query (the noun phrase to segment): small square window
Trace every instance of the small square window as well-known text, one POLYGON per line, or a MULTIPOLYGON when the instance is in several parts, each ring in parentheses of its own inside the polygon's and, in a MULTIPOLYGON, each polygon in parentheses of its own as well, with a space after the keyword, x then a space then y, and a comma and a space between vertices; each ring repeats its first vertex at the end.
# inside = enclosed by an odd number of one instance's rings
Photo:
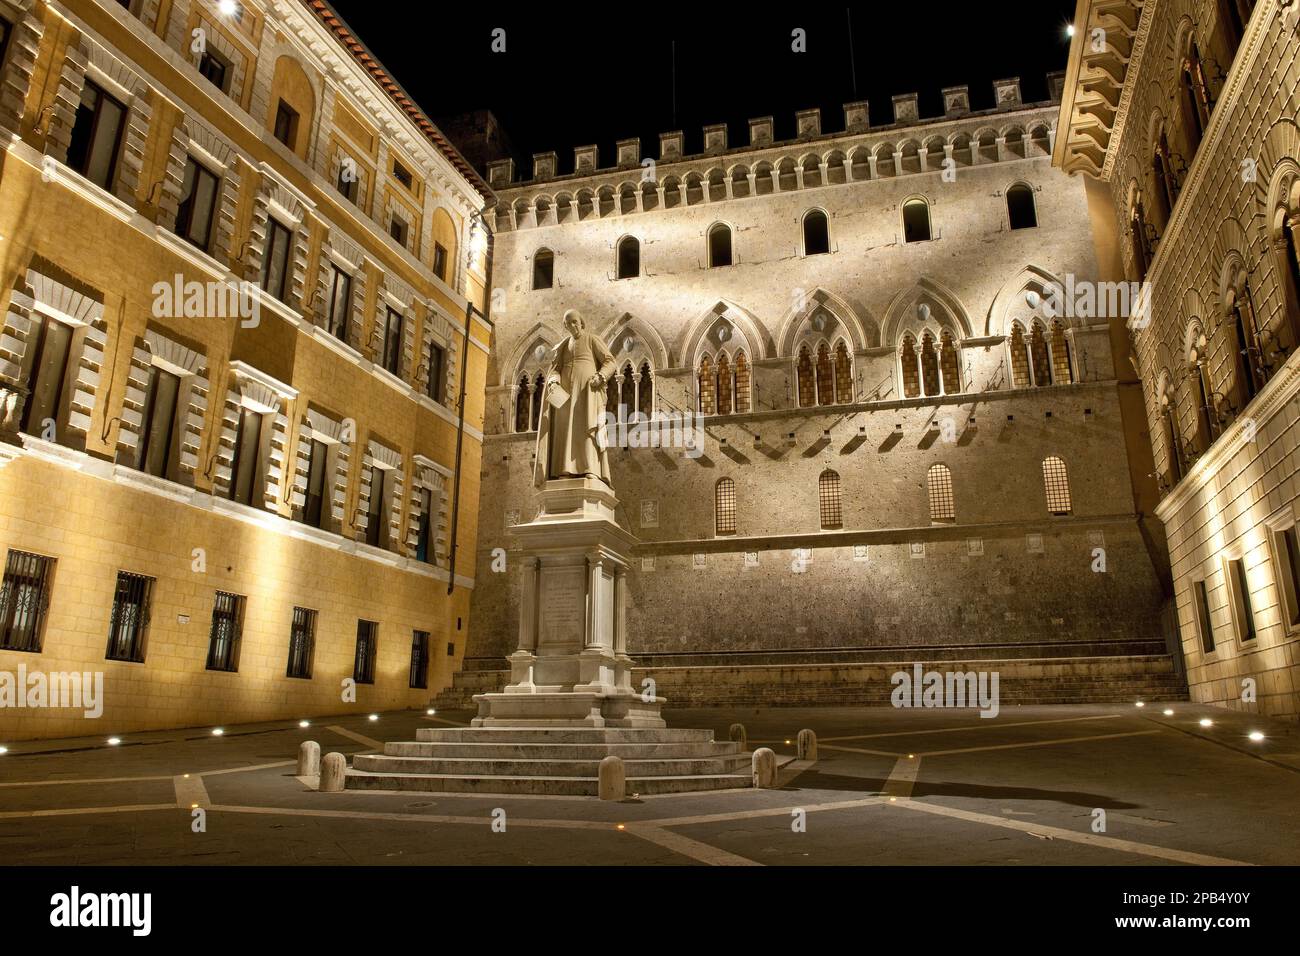
POLYGON ((433 271, 436 276, 441 280, 447 282, 447 249, 440 243, 434 242, 433 271))
POLYGON ((400 161, 394 160, 393 167, 393 175, 399 182, 409 190, 413 187, 413 178, 412 174, 400 161))
POLYGON ((404 247, 406 248, 409 230, 409 226, 401 216, 394 214, 390 222, 389 230, 391 237, 404 247))
POLYGON ((298 113, 281 99, 277 106, 274 129, 274 137, 292 150, 296 149, 296 145, 299 117, 298 113))
POLYGON ((447 645, 447 656, 454 656, 455 652, 455 646, 454 642, 449 642, 447 645))

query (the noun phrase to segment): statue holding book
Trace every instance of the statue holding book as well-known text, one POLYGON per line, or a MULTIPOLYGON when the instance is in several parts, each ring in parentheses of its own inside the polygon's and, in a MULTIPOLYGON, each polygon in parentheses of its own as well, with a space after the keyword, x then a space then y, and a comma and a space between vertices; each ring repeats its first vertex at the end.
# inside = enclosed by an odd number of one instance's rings
POLYGON ((569 336, 552 350, 550 367, 545 378, 545 405, 540 418, 534 480, 539 489, 549 480, 572 478, 600 479, 610 487, 610 473, 602 428, 607 382, 617 369, 614 357, 603 341, 588 330, 580 313, 570 308, 562 319, 569 336))

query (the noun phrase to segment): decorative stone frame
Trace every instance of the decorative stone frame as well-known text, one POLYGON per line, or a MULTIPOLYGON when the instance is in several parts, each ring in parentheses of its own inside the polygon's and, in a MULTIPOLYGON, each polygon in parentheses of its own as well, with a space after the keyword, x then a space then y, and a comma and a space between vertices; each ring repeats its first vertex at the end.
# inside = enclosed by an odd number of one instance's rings
POLYGON ((344 196, 344 201, 352 204, 364 215, 368 205, 367 200, 368 190, 370 183, 370 171, 364 163, 342 146, 335 146, 328 170, 329 184, 336 189, 345 160, 351 159, 356 167, 357 177, 356 185, 357 193, 355 204, 344 196))
POLYGON ((130 365, 117 439, 118 459, 133 468, 137 467, 137 454, 152 367, 156 366, 181 378, 177 412, 181 429, 180 448, 174 480, 192 486, 199 469, 199 456, 210 390, 206 357, 178 343, 153 329, 147 329, 134 348, 130 365))
POLYGON ((337 420, 321 411, 308 407, 299 422, 292 493, 289 502, 296 518, 305 505, 310 473, 312 441, 319 441, 329 446, 333 467, 327 474, 327 487, 329 514, 328 531, 341 534, 345 528, 348 478, 355 425, 351 421, 337 420))
POLYGON ((35 13, 35 0, 17 0, 18 15, 14 19, 3 66, 0 70, 0 128, 14 136, 19 133, 45 28, 44 20, 35 13))
POLYGON ((351 299, 346 344, 360 354, 362 350, 365 332, 365 304, 368 274, 365 265, 367 258, 361 247, 339 228, 327 223, 321 247, 321 256, 317 270, 316 287, 312 300, 315 304, 310 313, 311 321, 320 328, 328 330, 332 269, 338 269, 351 277, 351 299))
POLYGON ((362 466, 357 509, 354 524, 358 542, 364 543, 368 529, 371 493, 371 469, 376 467, 392 472, 391 498, 387 510, 388 523, 387 550, 397 551, 400 543, 400 524, 404 490, 403 485, 405 479, 401 454, 372 439, 367 444, 362 457, 362 466))
POLYGON ((229 498, 233 476, 233 468, 241 410, 248 409, 273 417, 269 437, 264 432, 263 441, 267 443, 267 473, 262 476, 261 508, 277 513, 284 485, 289 430, 288 404, 297 398, 298 391, 240 360, 230 361, 230 370, 233 380, 227 391, 222 417, 221 433, 215 460, 214 494, 229 498))
POLYGON ((306 222, 307 213, 314 208, 307 199, 279 178, 264 162, 260 167, 262 179, 256 195, 242 278, 260 288, 266 241, 269 231, 269 219, 273 217, 293 233, 292 247, 289 268, 289 286, 284 304, 292 309, 294 303, 304 304, 305 275, 309 250, 309 237, 306 222))
POLYGON ((437 565, 447 560, 448 520, 448 483, 454 477, 451 471, 433 460, 421 455, 414 455, 413 460, 413 470, 410 511, 405 542, 407 555, 412 558, 417 556, 419 522, 422 516, 421 491, 430 490, 431 502, 436 514, 431 522, 431 563, 437 565))
POLYGON ((169 231, 175 231, 184 184, 184 172, 188 159, 192 156, 218 178, 218 193, 214 203, 212 232, 206 252, 224 265, 230 265, 235 252, 233 242, 238 214, 238 206, 241 178, 239 173, 240 165, 235 147, 199 116, 191 113, 173 127, 167 168, 160 203, 160 224, 169 231))
MULTIPOLYGON (((248 54, 230 42, 201 6, 195 4, 198 8, 195 19, 195 28, 204 29, 207 46, 219 53, 231 65, 227 88, 221 91, 237 104, 242 104, 245 86, 248 76, 248 54)), ((191 40, 191 29, 186 29, 180 48, 184 50, 187 61, 197 70, 201 62, 203 51, 193 53, 191 40)), ((170 19, 183 22, 184 18, 174 8, 170 19)))
POLYGON ((386 199, 382 224, 384 233, 395 242, 398 241, 392 236, 391 227, 395 214, 401 214, 407 225, 406 239, 405 243, 399 243, 405 250, 413 255, 417 255, 418 251, 420 231, 422 224, 420 213, 407 203, 398 199, 390 191, 386 199))
POLYGON ((135 207, 153 113, 148 84, 126 63, 88 35, 82 34, 77 44, 68 46, 62 66, 58 74, 56 96, 45 145, 46 154, 65 165, 78 106, 87 80, 93 82, 122 103, 126 110, 114 181, 108 192, 135 207))
POLYGON ((44 316, 72 327, 75 331, 69 350, 69 361, 75 361, 75 371, 69 386, 67 421, 61 424, 80 437, 82 444, 89 432, 102 372, 107 335, 103 301, 84 294, 33 268, 27 270, 23 282, 11 292, 9 308, 0 335, 0 428, 22 420, 27 398, 26 385, 34 357, 28 355, 34 325, 44 316))
POLYGON ((550 365, 551 354, 558 344, 565 340, 566 334, 553 329, 540 321, 519 339, 508 360, 504 364, 502 387, 509 389, 509 404, 506 410, 508 418, 508 432, 518 433, 517 422, 517 406, 519 398, 521 380, 527 378, 529 385, 529 426, 524 432, 536 431, 532 426, 534 406, 541 399, 533 390, 537 377, 544 377, 550 365), (535 354, 540 346, 544 351, 540 358, 535 354))
POLYGON ((415 386, 422 395, 427 395, 431 372, 429 361, 431 346, 436 344, 443 350, 445 364, 442 395, 432 399, 447 407, 454 407, 458 398, 460 367, 459 357, 461 345, 460 340, 461 333, 450 320, 431 300, 425 303, 425 318, 422 331, 422 350, 416 367, 415 386))
POLYGON ((415 367, 416 318, 413 306, 416 298, 414 290, 402 280, 387 274, 381 281, 369 342, 372 361, 376 368, 383 368, 383 348, 387 314, 390 308, 402 315, 402 351, 397 374, 403 382, 411 383, 415 367))

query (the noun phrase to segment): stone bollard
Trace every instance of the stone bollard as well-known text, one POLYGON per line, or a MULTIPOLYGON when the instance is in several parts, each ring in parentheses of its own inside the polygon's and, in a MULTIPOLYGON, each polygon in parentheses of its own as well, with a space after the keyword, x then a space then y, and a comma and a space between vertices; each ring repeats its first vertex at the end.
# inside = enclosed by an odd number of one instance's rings
POLYGON ((347 760, 343 754, 336 752, 331 752, 324 757, 321 763, 321 769, 318 790, 322 792, 341 792, 344 788, 344 780, 347 767, 347 760))
POLYGON ((729 729, 729 740, 740 743, 740 750, 747 750, 747 733, 743 724, 737 723, 733 723, 729 729))
POLYGON ((319 743, 313 741, 305 741, 300 744, 297 771, 297 776, 319 776, 321 768, 321 756, 319 743))
POLYGON ((810 729, 803 729, 798 733, 797 744, 797 754, 799 759, 814 761, 818 760, 818 749, 816 733, 810 729))
POLYGON ((757 788, 767 789, 774 788, 776 784, 777 773, 776 754, 769 748, 759 748, 752 753, 752 767, 753 785, 757 788))
POLYGON ((611 755, 603 758, 599 765, 598 797, 602 800, 620 801, 626 797, 626 784, 624 763, 621 757, 611 755))

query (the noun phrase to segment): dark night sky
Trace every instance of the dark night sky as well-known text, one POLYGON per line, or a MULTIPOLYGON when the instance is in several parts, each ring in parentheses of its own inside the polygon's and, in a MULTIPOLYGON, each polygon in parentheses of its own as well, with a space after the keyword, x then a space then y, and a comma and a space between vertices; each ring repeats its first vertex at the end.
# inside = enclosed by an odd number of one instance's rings
POLYGON ((974 109, 992 107, 992 80, 1019 75, 1026 102, 1046 99, 1046 73, 1064 68, 1068 49, 1065 27, 1074 11, 1074 0, 1034 0, 1026 3, 905 0, 894 13, 885 2, 850 5, 854 56, 850 59, 846 7, 797 8, 763 3, 655 5, 598 6, 554 5, 550 17, 513 9, 497 14, 433 5, 377 0, 332 0, 335 9, 433 119, 480 108, 491 109, 502 122, 521 161, 538 151, 557 150, 562 173, 571 169, 573 146, 598 142, 603 166, 612 165, 614 140, 640 135, 644 155, 657 156, 659 132, 684 129, 687 154, 701 149, 702 126, 726 121, 732 146, 748 141, 747 118, 774 115, 778 140, 794 136, 794 111, 820 105, 824 132, 842 129, 842 103, 869 99, 874 125, 892 122, 892 95, 917 91, 923 118, 941 113, 940 88, 968 83, 974 109), (798 26, 807 31, 807 53, 791 52, 791 31, 798 26), (491 52, 491 32, 498 26, 506 31, 506 53, 491 52), (673 117, 671 52, 676 41, 676 123, 673 117), (857 97, 853 89, 851 62, 856 66, 857 97))

